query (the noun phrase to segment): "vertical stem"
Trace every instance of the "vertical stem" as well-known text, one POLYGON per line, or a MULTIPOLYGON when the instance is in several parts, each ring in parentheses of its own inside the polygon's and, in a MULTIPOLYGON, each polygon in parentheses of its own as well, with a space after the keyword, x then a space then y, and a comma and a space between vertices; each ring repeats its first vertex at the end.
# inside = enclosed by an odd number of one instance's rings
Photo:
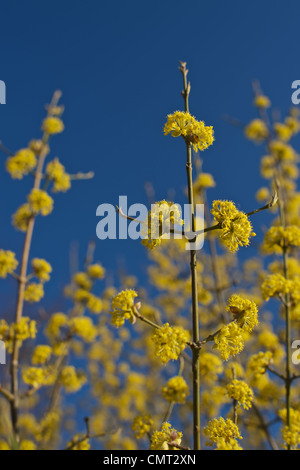
MULTIPOLYGON (((193 356, 192 361, 193 387, 193 430, 194 450, 200 450, 200 372, 199 361, 200 349, 193 347, 192 352, 193 356)), ((191 282, 192 298, 192 312, 193 334, 193 343, 196 344, 199 342, 199 324, 198 301, 197 274, 197 263, 196 250, 190 250, 190 257, 191 282)), ((187 157, 187 161, 186 165, 188 189, 188 197, 190 208, 190 219, 191 229, 194 234, 196 230, 195 221, 195 213, 193 191, 192 168, 192 152, 190 143, 186 141, 187 157)), ((189 112, 188 100, 190 89, 190 85, 187 81, 187 74, 186 63, 181 63, 180 71, 182 72, 184 89, 182 93, 185 104, 185 111, 189 112)))
MULTIPOLYGON (((15 323, 18 324, 22 318, 24 302, 24 296, 27 279, 27 272, 29 256, 33 232, 35 220, 34 214, 29 220, 26 232, 22 256, 19 280, 15 318, 15 323)), ((14 338, 10 369, 11 373, 11 391, 13 398, 10 402, 10 412, 14 437, 18 443, 19 441, 18 417, 19 403, 19 386, 18 381, 19 355, 20 345, 16 338, 14 338)), ((33 186, 33 189, 39 189, 42 179, 42 173, 44 162, 48 152, 47 145, 49 136, 44 133, 43 138, 43 143, 44 145, 39 157, 35 174, 33 186)), ((50 107, 52 106, 56 106, 61 95, 61 92, 55 92, 52 99, 50 107)))

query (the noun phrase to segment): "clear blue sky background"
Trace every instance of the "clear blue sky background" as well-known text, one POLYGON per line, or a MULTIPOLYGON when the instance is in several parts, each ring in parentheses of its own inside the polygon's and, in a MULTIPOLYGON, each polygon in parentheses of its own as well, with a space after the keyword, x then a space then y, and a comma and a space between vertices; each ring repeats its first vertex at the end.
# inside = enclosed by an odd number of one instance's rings
MULTIPOLYGON (((153 182, 157 200, 167 197, 170 189, 175 191, 174 200, 183 202, 183 190, 186 184, 184 143, 178 139, 163 136, 162 130, 167 114, 183 107, 181 95, 182 83, 178 67, 178 60, 187 61, 192 88, 190 106, 193 114, 215 128, 216 143, 203 154, 205 170, 213 173, 218 185, 210 194, 211 198, 232 199, 244 210, 252 210, 256 205, 254 195, 262 182, 259 176, 259 162, 262 150, 245 140, 239 129, 232 127, 221 118, 225 112, 245 123, 256 116, 252 101, 251 79, 260 79, 263 90, 283 113, 291 106, 291 82, 300 78, 298 54, 300 3, 296 1, 265 0, 239 1, 201 0, 119 1, 13 1, 1 4, 1 56, 0 79, 7 83, 7 104, 0 107, 0 140, 13 151, 26 146, 30 139, 39 137, 44 104, 50 101, 53 90, 61 89, 63 93, 65 132, 52 140, 52 156, 58 156, 70 172, 95 170, 95 178, 88 182, 75 182, 70 193, 55 195, 55 210, 50 216, 37 221, 33 242, 32 256, 45 257, 54 267, 53 279, 47 286, 44 305, 51 304, 68 280, 70 242, 78 242, 80 258, 84 258, 88 241, 95 236, 97 206, 103 202, 118 203, 118 195, 128 195, 128 203, 147 202, 143 185, 147 181, 153 182)), ((23 234, 15 232, 10 223, 11 215, 24 200, 30 181, 13 181, 5 171, 5 155, 0 155, 0 247, 22 253, 23 234)), ((130 273, 144 276, 148 254, 138 241, 101 241, 97 240, 95 257, 114 273, 124 259, 130 273)), ((0 295, 7 307, 15 305, 13 296, 7 296, 7 282, 0 281, 0 295)), ((256 233, 264 219, 259 214, 255 221, 256 233)))

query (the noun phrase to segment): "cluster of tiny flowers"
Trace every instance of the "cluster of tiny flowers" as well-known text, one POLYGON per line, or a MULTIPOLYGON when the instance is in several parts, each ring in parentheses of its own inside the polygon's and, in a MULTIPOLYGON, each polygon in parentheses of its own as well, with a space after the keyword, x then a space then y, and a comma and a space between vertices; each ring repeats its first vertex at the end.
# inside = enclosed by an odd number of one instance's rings
POLYGON ((181 327, 177 326, 173 327, 166 323, 161 327, 155 330, 151 337, 153 342, 155 346, 155 353, 160 359, 163 364, 165 364, 170 360, 176 360, 181 352, 185 349, 186 345, 190 338, 189 332, 181 327))
POLYGON ((222 360, 215 354, 214 354, 205 350, 201 351, 199 362, 200 366, 200 372, 204 380, 208 382, 214 382, 217 380, 217 376, 222 373, 224 369, 222 360))
POLYGON ((60 384, 64 386, 66 392, 70 393, 77 392, 85 384, 87 380, 84 374, 79 371, 76 371, 75 367, 73 366, 65 366, 62 370, 62 371, 59 378, 60 384))
POLYGON ((34 258, 31 263, 34 275, 42 282, 46 282, 50 280, 50 275, 48 275, 52 272, 52 268, 51 266, 46 260, 38 258, 34 258))
POLYGON ((44 216, 45 216, 51 213, 53 209, 53 199, 48 195, 46 191, 39 189, 32 189, 32 190, 28 197, 28 202, 32 211, 35 215, 40 214, 44 216))
POLYGON ((272 361, 273 357, 273 353, 270 351, 264 352, 260 351, 259 353, 252 356, 250 358, 247 365, 247 374, 250 376, 254 376, 252 377, 257 378, 266 372, 266 368, 269 366, 272 361))
POLYGON ((271 154, 276 160, 281 162, 284 161, 294 161, 296 158, 296 154, 292 146, 289 145, 279 140, 273 140, 269 143, 268 147, 271 154))
POLYGON ((149 250, 161 245, 163 239, 170 239, 170 227, 177 225, 183 225, 183 221, 181 217, 181 213, 177 205, 172 202, 162 200, 152 205, 147 218, 141 228, 142 244, 146 246, 149 250))
POLYGON ((253 119, 245 128, 245 134, 248 139, 259 143, 263 141, 268 137, 269 133, 268 129, 265 123, 260 119, 253 119))
POLYGON ((44 296, 44 288, 42 283, 38 283, 32 282, 27 284, 25 289, 24 296, 25 301, 29 302, 30 303, 39 302, 44 296))
POLYGON ((221 355, 222 359, 227 361, 230 357, 236 355, 243 350, 244 346, 244 333, 242 329, 238 325, 236 322, 232 322, 222 328, 214 337, 214 344, 213 348, 219 350, 221 355))
POLYGON ((52 385, 56 379, 56 375, 51 368, 48 369, 44 367, 41 368, 37 367, 29 367, 23 371, 22 376, 24 382, 34 388, 38 388, 45 385, 52 385))
POLYGON ((282 429, 282 437, 284 441, 286 449, 289 445, 293 449, 297 449, 300 444, 300 411, 294 408, 290 408, 290 426, 286 426, 287 418, 287 412, 286 408, 279 411, 279 415, 285 424, 282 429))
POLYGON ((90 317, 74 317, 69 320, 69 324, 70 332, 71 335, 76 335, 81 338, 86 342, 92 342, 95 338, 97 334, 97 331, 90 317))
POLYGON ((237 439, 242 439, 238 428, 231 419, 224 420, 221 416, 220 418, 216 418, 210 421, 204 429, 204 435, 209 439, 205 445, 212 446, 216 444, 217 449, 222 450, 242 450, 238 443, 237 439))
POLYGON ((254 100, 254 105, 259 108, 269 108, 271 105, 270 99, 267 96, 260 94, 256 96, 254 100))
POLYGON ((133 421, 131 426, 136 438, 138 439, 142 438, 149 433, 153 424, 153 422, 152 418, 148 415, 145 415, 141 416, 136 416, 133 421))
POLYGON ((155 431, 152 436, 151 441, 150 450, 176 450, 176 444, 181 445, 182 433, 177 431, 173 428, 172 428, 170 423, 164 422, 162 426, 161 431, 155 431))
POLYGON ((186 112, 177 111, 167 116, 167 121, 164 127, 164 135, 170 134, 174 137, 182 136, 188 144, 192 144, 195 151, 204 150, 213 144, 214 138, 213 126, 205 126, 204 121, 197 121, 190 113, 186 112))
POLYGON ((135 317, 133 311, 134 304, 134 300, 138 295, 136 291, 132 289, 129 289, 122 291, 118 294, 112 299, 112 311, 110 312, 112 316, 112 324, 117 327, 121 327, 124 323, 126 318, 133 324, 135 320, 135 317))
POLYGON ((220 225, 221 231, 220 239, 228 248, 232 252, 236 252, 239 246, 248 246, 250 242, 250 237, 256 235, 252 231, 252 226, 246 214, 238 210, 233 202, 217 200, 213 202, 211 213, 220 225))
POLYGON ((283 295, 290 294, 294 301, 296 302, 300 301, 300 278, 296 277, 293 279, 287 280, 282 274, 276 273, 278 274, 271 274, 266 277, 263 282, 261 286, 261 290, 263 298, 267 301, 270 297, 279 296, 279 297, 283 295))
POLYGON ((226 389, 229 397, 237 402, 238 406, 242 406, 243 408, 248 410, 252 407, 253 397, 253 392, 251 388, 244 381, 235 379, 231 383, 227 385, 226 389))
POLYGON ((233 314, 235 322, 237 323, 239 327, 245 331, 250 332, 252 331, 254 327, 258 324, 258 317, 257 319, 258 310, 256 304, 248 299, 242 298, 241 296, 234 294, 228 300, 226 310, 231 312, 233 314))
POLYGON ((216 183, 213 177, 210 173, 205 173, 201 172, 197 177, 193 184, 193 188, 195 193, 201 192, 203 190, 207 188, 211 188, 216 186, 216 183))
POLYGON ((39 345, 35 347, 32 357, 32 364, 36 365, 40 365, 44 364, 49 361, 50 358, 52 354, 52 350, 51 346, 47 345, 39 345))
POLYGON ((36 155, 31 149, 26 148, 20 150, 13 156, 8 158, 6 162, 6 169, 9 173, 13 179, 22 179, 26 175, 33 171, 36 166, 37 162, 36 155))
POLYGON ((65 168, 59 161, 56 157, 53 161, 49 162, 46 168, 46 175, 47 179, 53 182, 52 191, 56 193, 59 192, 65 192, 70 189, 71 185, 71 179, 69 174, 65 172, 65 168))
POLYGON ((294 225, 284 227, 282 226, 272 226, 265 235, 264 240, 264 250, 269 253, 281 253, 284 248, 291 246, 300 247, 300 228, 294 225))
POLYGON ((17 323, 15 323, 11 324, 10 329, 9 337, 14 338, 21 341, 25 340, 29 338, 35 338, 37 333, 36 326, 36 322, 28 317, 24 317, 17 323))
POLYGON ((0 253, 0 277, 2 278, 6 278, 7 274, 12 274, 18 266, 18 262, 15 258, 15 254, 11 251, 7 250, 2 250, 1 248, 0 253))
POLYGON ((284 123, 276 122, 278 123, 274 123, 274 130, 276 134, 278 139, 282 140, 284 142, 288 142, 291 138, 293 136, 293 132, 292 128, 284 123))
POLYGON ((102 299, 97 296, 91 292, 93 286, 95 281, 99 279, 103 279, 105 274, 105 270, 101 264, 97 263, 88 266, 86 272, 78 272, 73 276, 71 285, 66 287, 65 291, 65 295, 72 298, 74 302, 84 310, 85 307, 87 307, 91 313, 97 314, 101 313, 103 308, 103 304, 102 299))
POLYGON ((59 117, 54 116, 50 116, 45 118, 42 125, 42 129, 45 133, 46 134, 51 135, 63 132, 64 128, 64 125, 62 121, 59 117))
POLYGON ((187 384, 183 377, 179 376, 175 376, 177 377, 172 377, 162 389, 162 395, 167 401, 172 402, 181 403, 185 403, 187 397, 189 393, 189 389, 187 384))
POLYGON ((67 448, 71 449, 69 450, 80 451, 85 451, 90 450, 90 444, 89 439, 81 434, 76 434, 73 439, 68 443, 67 448))

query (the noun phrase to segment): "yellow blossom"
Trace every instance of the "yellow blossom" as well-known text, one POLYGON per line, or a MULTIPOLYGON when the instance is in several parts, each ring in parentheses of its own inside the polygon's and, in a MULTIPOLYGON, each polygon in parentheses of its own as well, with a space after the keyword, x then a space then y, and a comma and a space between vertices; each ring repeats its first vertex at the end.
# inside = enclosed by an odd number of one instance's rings
POLYGON ((208 438, 206 445, 211 446, 215 443, 217 448, 221 448, 225 450, 238 450, 242 449, 237 445, 237 439, 242 439, 238 428, 231 419, 224 420, 221 416, 220 418, 216 418, 210 421, 204 429, 204 433, 208 438))
POLYGON ((88 342, 92 342, 95 338, 97 334, 96 328, 93 324, 92 320, 88 317, 75 317, 69 320, 70 333, 76 335, 80 337, 85 341, 88 342))
POLYGON ((204 121, 197 121, 190 113, 186 112, 177 111, 172 114, 168 115, 166 123, 164 127, 164 135, 170 134, 174 137, 182 136, 187 144, 192 144, 195 151, 207 149, 214 141, 213 126, 205 126, 204 121))
POLYGON ((22 179, 24 175, 28 174, 36 168, 37 161, 36 157, 33 151, 27 148, 28 149, 22 149, 17 152, 14 156, 8 158, 6 162, 6 169, 10 174, 12 178, 17 179, 22 179))
POLYGON ((152 335, 152 340, 155 346, 155 353, 160 359, 163 364, 167 363, 170 360, 176 360, 181 352, 186 348, 186 344, 189 340, 190 336, 188 331, 179 326, 172 327, 167 323, 161 327, 155 330, 155 331, 152 335))
POLYGON ((17 230, 23 231, 23 232, 27 230, 29 220, 33 215, 33 213, 30 204, 26 203, 22 205, 21 205, 15 213, 12 218, 12 222, 14 226, 17 230))
POLYGON ((24 294, 24 298, 26 301, 31 303, 38 302, 43 298, 44 294, 44 289, 43 284, 39 283, 35 283, 33 282, 27 284, 25 290, 24 294))
POLYGON ((36 365, 45 364, 50 358, 52 353, 52 349, 51 346, 47 345, 39 345, 35 347, 32 358, 32 364, 36 365))
POLYGON ((271 103, 268 97, 261 94, 260 94, 256 96, 254 101, 254 105, 259 108, 269 108, 271 105, 271 103))
POLYGON ((248 139, 255 141, 259 143, 266 139, 268 137, 269 133, 268 129, 265 123, 260 119, 253 119, 245 128, 245 134, 248 139))
POLYGON ((53 199, 48 195, 46 191, 38 189, 33 189, 29 195, 28 198, 28 203, 29 203, 33 213, 37 215, 38 214, 45 216, 51 213, 53 209, 53 199))
POLYGON ((56 157, 53 161, 49 162, 46 168, 46 172, 47 178, 53 182, 53 186, 52 191, 55 192, 66 192, 71 186, 71 179, 69 174, 65 172, 65 168, 59 161, 56 157))
POLYGON ((89 439, 81 434, 76 434, 73 439, 68 443, 67 448, 70 448, 70 450, 78 451, 85 451, 90 450, 90 444, 89 439))
POLYGON ((220 238, 223 243, 228 247, 231 252, 234 252, 238 250, 238 246, 248 246, 250 242, 250 237, 256 235, 252 231, 252 226, 246 214, 238 210, 233 202, 217 200, 213 202, 211 213, 220 225, 221 233, 220 238))
POLYGON ((121 292, 112 299, 112 311, 110 312, 112 316, 112 324, 118 327, 122 326, 127 318, 131 323, 134 322, 135 318, 132 310, 134 306, 134 300, 138 295, 134 289, 128 289, 121 292))
POLYGON ((48 116, 50 117, 45 118, 42 125, 42 129, 45 133, 50 135, 53 134, 61 133, 64 129, 64 125, 61 119, 57 117, 52 116, 48 116))
POLYGON ((214 348, 220 351, 222 359, 228 361, 229 357, 234 356, 244 349, 244 339, 243 332, 236 322, 232 322, 227 325, 221 328, 218 334, 214 335, 214 348))
POLYGON ((45 260, 44 259, 34 258, 31 263, 32 268, 34 272, 34 274, 40 281, 45 282, 50 280, 49 272, 50 273, 52 272, 52 268, 50 264, 45 260))
POLYGON ((105 270, 101 264, 97 263, 98 264, 89 265, 87 269, 87 273, 90 278, 95 279, 103 279, 105 275, 105 270))
POLYGON ((258 311, 257 307, 255 303, 238 295, 234 294, 228 300, 226 310, 232 313, 236 322, 240 328, 246 331, 251 332, 258 323, 257 315, 258 311))
POLYGON ((189 394, 189 389, 187 384, 183 377, 179 376, 175 376, 177 377, 172 377, 162 389, 162 395, 167 401, 172 402, 181 403, 185 403, 187 395, 189 394))
POLYGON ((253 397, 253 392, 251 388, 244 381, 235 379, 231 383, 227 385, 226 389, 228 394, 230 398, 236 401, 238 405, 243 407, 244 409, 248 409, 252 407, 253 397))
POLYGON ((63 385, 68 393, 70 393, 78 391, 86 382, 86 377, 80 372, 76 371, 75 367, 71 366, 65 366, 62 371, 60 377, 60 381, 62 385, 63 385))
POLYGON ((11 251, 6 251, 1 249, 0 252, 0 277, 2 278, 6 278, 7 274, 12 274, 18 266, 18 262, 15 258, 15 254, 11 251))
POLYGON ((173 428, 172 428, 170 423, 164 422, 162 425, 161 431, 155 431, 152 436, 151 441, 150 450, 176 450, 176 444, 181 445, 182 433, 177 431, 173 428), (173 446, 169 446, 170 443, 174 444, 173 446))
POLYGON ((136 438, 139 439, 143 437, 149 433, 153 424, 153 422, 152 418, 148 415, 145 415, 141 416, 136 416, 133 421, 131 426, 136 438))

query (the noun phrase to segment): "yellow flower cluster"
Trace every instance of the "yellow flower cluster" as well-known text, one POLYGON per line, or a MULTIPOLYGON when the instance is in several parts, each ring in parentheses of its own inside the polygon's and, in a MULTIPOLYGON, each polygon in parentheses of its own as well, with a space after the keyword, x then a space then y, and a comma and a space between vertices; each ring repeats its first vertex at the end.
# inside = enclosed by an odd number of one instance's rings
POLYGON ((36 445, 33 441, 26 439, 27 440, 22 440, 20 444, 20 450, 23 451, 32 451, 37 449, 36 445))
POLYGON ((268 97, 261 94, 260 94, 256 96, 254 100, 254 105, 259 108, 269 108, 271 105, 270 99, 268 97))
POLYGON ((112 316, 112 324, 119 328, 123 325, 127 318, 132 324, 135 320, 135 317, 133 311, 134 304, 134 300, 138 295, 136 291, 132 289, 128 289, 121 292, 115 296, 112 300, 112 311, 110 312, 112 316))
POLYGON ((89 343, 93 341, 97 335, 97 331, 90 317, 74 317, 69 320, 69 324, 70 332, 71 335, 76 335, 83 339, 85 342, 89 342, 89 343))
POLYGON ((233 202, 216 200, 213 203, 211 211, 212 214, 221 227, 221 232, 220 239, 228 248, 232 252, 238 251, 238 246, 248 246, 250 242, 250 237, 256 235, 252 231, 252 226, 246 214, 238 210, 233 202))
POLYGON ((245 128, 245 136, 249 139, 259 143, 266 139, 268 137, 269 133, 268 129, 265 123, 260 119, 253 119, 245 128))
POLYGON ((228 361, 229 357, 234 356, 243 350, 244 346, 244 333, 242 329, 234 322, 232 322, 227 325, 221 328, 218 334, 214 335, 214 344, 213 348, 219 350, 221 355, 222 359, 228 361))
POLYGON ((238 406, 242 406, 245 409, 251 409, 254 396, 253 398, 253 392, 251 388, 244 381, 235 379, 231 383, 227 385, 226 389, 229 397, 237 402, 238 406))
POLYGON ((200 363, 200 371, 201 375, 206 382, 214 383, 217 379, 217 376, 223 372, 223 364, 221 359, 216 355, 210 352, 202 350, 200 354, 199 365, 200 363))
POLYGON ((252 331, 254 327, 258 324, 258 320, 257 315, 258 311, 257 307, 255 303, 238 295, 234 294, 228 300, 226 310, 232 313, 235 321, 239 327, 245 331, 250 332, 252 331))
POLYGON ((76 434, 73 439, 68 443, 67 448, 70 448, 70 450, 78 451, 85 451, 90 450, 90 444, 89 439, 81 434, 76 434))
POLYGON ((300 444, 300 411, 294 408, 290 408, 290 426, 286 426, 287 418, 287 412, 286 408, 279 411, 279 415, 282 420, 285 424, 282 429, 282 436, 286 446, 291 446, 292 449, 297 449, 300 444))
POLYGON ((38 258, 34 258, 31 263, 32 268, 35 276, 42 282, 45 282, 50 280, 50 276, 48 275, 52 272, 52 268, 51 266, 46 260, 38 258))
POLYGON ((161 431, 155 431, 152 436, 151 441, 150 450, 176 450, 176 444, 181 445, 182 433, 177 431, 173 428, 172 428, 170 423, 164 422, 162 425, 161 431), (175 445, 169 446, 170 443, 175 445))
POLYGON ((32 282, 27 284, 25 289, 24 296, 25 301, 32 303, 37 302, 39 302, 44 296, 44 288, 42 283, 36 283, 32 282))
POLYGON ((18 266, 18 262, 15 258, 15 254, 11 251, 6 251, 1 249, 0 252, 0 277, 2 278, 6 278, 7 274, 12 274, 18 266))
POLYGON ((47 336, 52 340, 55 340, 59 338, 61 333, 61 329, 68 326, 68 321, 69 321, 68 317, 63 313, 59 312, 58 313, 54 313, 51 317, 47 326, 46 331, 47 336))
POLYGON ((279 140, 272 140, 269 144, 269 149, 272 155, 276 160, 281 162, 284 161, 294 161, 296 158, 296 154, 293 148, 289 145, 279 140))
POLYGON ((9 337, 21 341, 25 340, 29 338, 35 338, 36 336, 37 331, 36 326, 36 322, 28 317, 22 317, 22 319, 17 323, 12 323, 10 327, 10 330, 9 337))
POLYGON ((217 186, 213 177, 210 173, 203 173, 203 172, 198 175, 193 184, 193 188, 195 193, 201 192, 204 189, 209 188, 217 186))
POLYGON ((56 376, 55 374, 48 372, 50 371, 46 368, 30 367, 23 371, 23 372, 22 376, 25 383, 35 388, 41 387, 43 385, 50 385, 54 383, 56 376))
POLYGON ((75 367, 73 366, 65 366, 62 371, 60 375, 60 382, 65 388, 66 392, 70 393, 77 392, 85 384, 87 380, 84 374, 79 371, 76 371, 75 367))
POLYGON ((287 294, 291 294, 292 297, 297 303, 300 299, 300 278, 296 277, 294 279, 288 280, 281 274, 277 273, 278 274, 272 274, 267 276, 264 280, 261 286, 261 290, 263 298, 267 301, 271 297, 283 295, 287 294))
POLYGON ((170 228, 173 225, 183 225, 183 221, 181 217, 181 213, 177 205, 172 202, 162 200, 152 205, 147 217, 141 228, 142 244, 145 245, 148 249, 152 249, 162 244, 162 240, 170 238, 170 228))
POLYGON ((33 154, 40 155, 40 154, 43 149, 45 153, 48 153, 49 151, 49 146, 46 144, 40 139, 34 139, 30 141, 29 145, 29 149, 35 153, 33 154))
POLYGON ((274 130, 276 134, 278 139, 282 140, 284 142, 288 142, 291 138, 293 135, 293 129, 284 123, 276 122, 278 123, 274 123, 274 130))
POLYGON ((86 272, 77 272, 73 277, 72 281, 72 285, 68 286, 65 291, 65 295, 71 297, 75 303, 83 309, 87 307, 91 313, 100 314, 103 308, 103 304, 102 300, 91 292, 90 292, 96 279, 101 279, 104 277, 105 271, 101 264, 96 264, 88 266, 86 272))
POLYGON ((272 362, 273 357, 273 353, 270 351, 264 352, 260 351, 259 353, 251 356, 248 362, 247 367, 247 373, 249 376, 253 376, 255 378, 259 378, 259 376, 263 375, 266 371, 267 366, 272 362))
POLYGON ((42 125, 42 129, 45 133, 50 135, 59 133, 63 132, 64 128, 64 125, 61 119, 55 116, 50 116, 46 118, 45 118, 42 125))
POLYGON ((29 220, 33 215, 30 205, 31 204, 25 203, 19 207, 15 213, 12 218, 12 222, 15 228, 18 230, 25 232, 27 229, 29 220))
POLYGON ((51 346, 47 345, 39 345, 37 346, 36 346, 33 352, 32 359, 32 364, 37 365, 46 364, 44 363, 48 362, 52 354, 52 350, 51 346))
POLYGON ((182 376, 177 376, 169 379, 167 383, 162 389, 162 395, 168 402, 185 403, 186 399, 186 398, 189 394, 189 390, 188 386, 186 382, 182 376))
POLYGON ((173 327, 166 323, 161 327, 155 330, 151 337, 153 342, 155 346, 155 353, 160 359, 163 364, 167 363, 170 360, 176 360, 181 352, 185 349, 186 345, 190 338, 189 332, 181 327, 177 326, 173 327))
POLYGON ((71 185, 71 179, 69 174, 65 172, 65 168, 59 161, 56 157, 53 161, 49 162, 46 168, 46 173, 47 179, 53 182, 52 191, 56 193, 59 192, 65 192, 70 189, 71 185))
POLYGON ((9 173, 13 179, 22 179, 26 175, 33 171, 36 166, 37 162, 36 156, 32 150, 27 148, 19 150, 14 156, 8 158, 6 162, 6 169, 9 173))
POLYGON ((136 438, 139 439, 143 437, 149 433, 153 424, 153 422, 152 418, 148 415, 145 415, 141 416, 136 416, 133 421, 131 426, 136 438))
POLYGON ((164 135, 170 134, 174 137, 182 136, 187 144, 192 144, 195 151, 204 150, 209 147, 213 143, 214 139, 213 126, 205 126, 204 121, 197 121, 190 113, 186 112, 177 111, 172 114, 168 115, 166 123, 164 127, 164 135))
POLYGON ((39 189, 32 189, 32 190, 28 197, 28 202, 32 211, 35 215, 41 214, 41 215, 45 216, 51 213, 53 209, 53 199, 48 195, 46 191, 39 189))
POLYGON ((299 247, 300 245, 300 228, 294 225, 284 227, 280 226, 272 226, 265 235, 263 248, 265 252, 271 253, 275 253, 282 254, 282 250, 286 247, 292 246, 299 247))
POLYGON ((204 429, 204 435, 209 439, 205 445, 212 446, 216 444, 217 449, 222 450, 242 450, 238 443, 237 439, 242 439, 238 428, 231 419, 224 420, 221 416, 220 418, 216 418, 210 421, 204 429))

